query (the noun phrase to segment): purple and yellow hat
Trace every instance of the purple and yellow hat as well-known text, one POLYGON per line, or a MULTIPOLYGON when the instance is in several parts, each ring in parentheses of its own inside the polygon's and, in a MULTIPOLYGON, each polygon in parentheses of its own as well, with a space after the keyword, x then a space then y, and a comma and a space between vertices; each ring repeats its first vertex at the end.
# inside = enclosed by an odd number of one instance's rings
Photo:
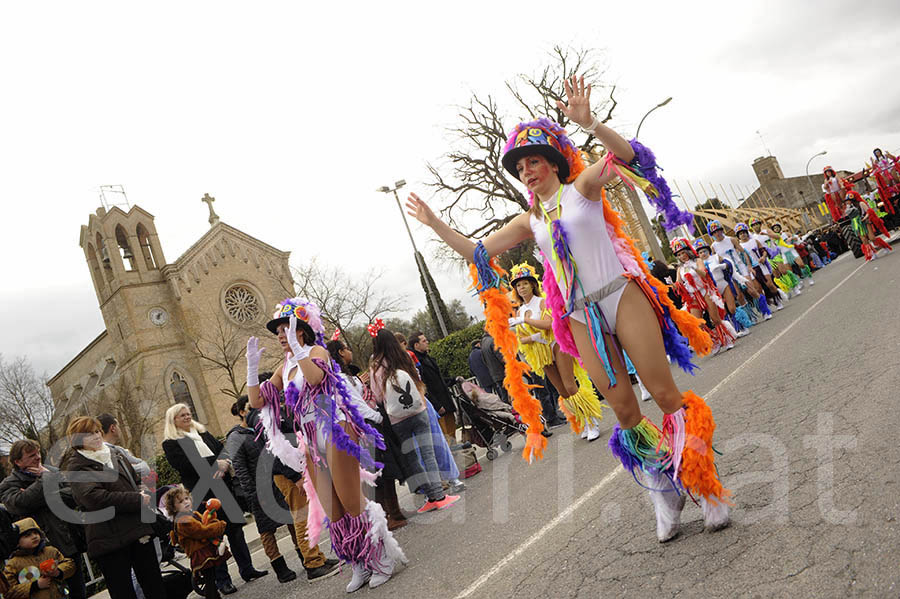
POLYGON ((302 297, 297 297, 284 299, 276 305, 273 317, 266 325, 267 329, 272 333, 277 335, 277 329, 280 324, 289 322, 290 317, 292 314, 299 320, 306 322, 316 335, 317 339, 324 336, 324 327, 322 322, 319 308, 316 304, 302 297))
POLYGON ((735 234, 739 234, 741 232, 745 232, 749 233, 750 230, 749 227, 746 223, 740 222, 735 225, 734 230, 735 234))
POLYGON ((518 179, 516 164, 522 157, 537 154, 542 155, 558 167, 558 175, 561 182, 569 182, 584 170, 585 166, 579 151, 568 137, 564 129, 557 123, 547 118, 542 118, 533 121, 521 123, 512 131, 505 145, 501 163, 509 173, 518 179))

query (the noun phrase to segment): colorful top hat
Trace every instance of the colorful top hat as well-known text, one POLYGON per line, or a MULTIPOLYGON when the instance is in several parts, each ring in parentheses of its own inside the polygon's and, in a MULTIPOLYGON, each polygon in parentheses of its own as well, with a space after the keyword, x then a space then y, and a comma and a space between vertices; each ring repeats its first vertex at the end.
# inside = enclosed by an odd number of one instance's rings
POLYGON ((515 285, 520 280, 525 279, 529 279, 538 284, 536 269, 528 263, 521 263, 512 267, 510 271, 510 285, 515 285))
POLYGON ((320 311, 316 304, 301 297, 288 298, 280 302, 275 308, 275 312, 272 319, 266 325, 267 329, 274 334, 277 334, 277 329, 280 324, 289 322, 289 319, 292 314, 299 320, 306 322, 317 336, 317 338, 324 336, 324 327, 321 320, 320 311))
POLYGON ((572 182, 585 167, 579 151, 570 140, 561 126, 546 117, 517 125, 508 138, 501 161, 505 169, 514 177, 519 178, 516 168, 517 162, 523 157, 536 154, 543 156, 558 167, 558 175, 561 182, 572 182))
POLYGON ((724 231, 724 228, 719 220, 710 220, 707 224, 707 230, 710 235, 717 231, 724 231))
POLYGON ((670 242, 670 246, 673 253, 677 255, 680 251, 687 251, 691 254, 695 253, 689 241, 685 238, 681 237, 677 237, 670 242))
POLYGON ((701 249, 705 249, 709 250, 710 248, 709 244, 708 244, 703 237, 699 237, 693 240, 693 248, 697 253, 701 249))
POLYGON ((735 234, 739 234, 741 232, 747 232, 749 235, 750 229, 749 231, 749 226, 745 223, 740 222, 736 224, 734 228, 735 234))
POLYGON ((762 225, 762 221, 759 218, 753 217, 749 220, 749 224, 751 227, 755 227, 757 225, 762 225))

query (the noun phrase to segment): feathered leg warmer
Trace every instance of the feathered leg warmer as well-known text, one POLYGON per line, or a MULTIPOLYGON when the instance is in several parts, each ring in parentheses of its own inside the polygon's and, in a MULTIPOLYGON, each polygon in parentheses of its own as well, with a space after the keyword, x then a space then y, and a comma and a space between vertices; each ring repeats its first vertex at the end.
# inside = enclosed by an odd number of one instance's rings
POLYGON ((861 243, 861 249, 865 257, 865 261, 870 261, 875 257, 873 249, 868 243, 861 243))
POLYGON ((757 305, 761 313, 765 316, 771 316, 772 313, 766 298, 764 294, 761 294, 757 300, 757 305))
POLYGON ((876 236, 873 241, 873 244, 877 247, 881 249, 887 249, 888 251, 892 251, 892 247, 880 237, 876 236))
POLYGON ((365 510, 355 517, 348 513, 329 525, 332 545, 337 557, 346 562, 360 566, 367 571, 390 575, 397 562, 405 564, 408 560, 393 535, 389 530, 384 510, 378 503, 367 500, 365 510))
POLYGON ((723 487, 716 470, 712 441, 715 425, 710 409, 704 400, 691 391, 683 393, 683 407, 674 413, 664 415, 662 431, 645 417, 632 429, 622 429, 617 423, 608 444, 612 453, 636 479, 640 471, 665 475, 676 491, 686 491, 695 497, 703 497, 715 503, 721 501, 729 503, 730 492, 723 487))

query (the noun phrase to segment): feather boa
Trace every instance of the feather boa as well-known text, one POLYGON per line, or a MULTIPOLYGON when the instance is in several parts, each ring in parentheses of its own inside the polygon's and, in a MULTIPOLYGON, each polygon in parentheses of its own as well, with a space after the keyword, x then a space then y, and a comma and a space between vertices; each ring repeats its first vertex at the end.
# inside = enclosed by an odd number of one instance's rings
POLYGON ((303 475, 303 486, 306 493, 309 507, 307 517, 307 538, 312 546, 317 545, 321 531, 325 525, 327 519, 315 488, 308 473, 306 459, 307 445, 303 435, 297 435, 298 447, 294 447, 281 432, 280 423, 280 409, 278 403, 278 389, 270 382, 265 380, 260 387, 260 393, 264 400, 264 404, 260 412, 259 426, 266 433, 266 446, 269 451, 288 467, 303 475))
POLYGON ((527 426, 526 443, 522 456, 530 462, 535 457, 542 458, 547 439, 542 436, 543 424, 541 420, 542 410, 541 403, 530 394, 529 389, 537 386, 526 384, 523 379, 525 373, 531 368, 517 358, 518 346, 518 339, 508 325, 508 318, 512 310, 510 299, 500 288, 500 275, 506 274, 497 264, 495 259, 489 259, 482 243, 478 242, 474 255, 474 260, 470 267, 470 273, 473 283, 484 306, 485 328, 488 334, 492 336, 505 361, 505 372, 504 385, 512 399, 513 406, 527 426))

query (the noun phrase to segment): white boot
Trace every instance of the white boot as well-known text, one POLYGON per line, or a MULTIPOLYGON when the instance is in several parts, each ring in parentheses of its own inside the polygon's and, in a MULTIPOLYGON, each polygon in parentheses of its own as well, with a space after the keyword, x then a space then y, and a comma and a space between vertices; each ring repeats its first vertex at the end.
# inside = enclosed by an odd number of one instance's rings
POLYGON ((709 532, 717 531, 727 527, 730 523, 729 507, 725 502, 720 500, 714 504, 714 503, 701 496, 699 500, 704 517, 705 526, 705 530, 709 532))
POLYGON ((661 474, 652 475, 644 473, 643 477, 646 486, 650 488, 649 494, 655 510, 657 526, 657 536, 660 543, 666 542, 677 536, 680 525, 680 517, 686 501, 686 494, 677 494, 668 478, 661 474))
POLYGON ((347 593, 351 593, 356 591, 366 584, 372 576, 372 572, 365 569, 365 567, 359 564, 351 564, 352 577, 346 588, 347 593))
POLYGON ((641 401, 648 401, 652 399, 652 396, 648 389, 645 387, 640 377, 636 375, 636 377, 641 394, 641 401))
POLYGON ((595 440, 600 437, 600 431, 599 424, 594 418, 590 418, 585 428, 587 432, 586 438, 589 443, 595 440))
POLYGON ((387 582, 392 576, 394 568, 394 562, 382 554, 376 570, 372 572, 371 577, 369 580, 369 588, 375 588, 387 582))

